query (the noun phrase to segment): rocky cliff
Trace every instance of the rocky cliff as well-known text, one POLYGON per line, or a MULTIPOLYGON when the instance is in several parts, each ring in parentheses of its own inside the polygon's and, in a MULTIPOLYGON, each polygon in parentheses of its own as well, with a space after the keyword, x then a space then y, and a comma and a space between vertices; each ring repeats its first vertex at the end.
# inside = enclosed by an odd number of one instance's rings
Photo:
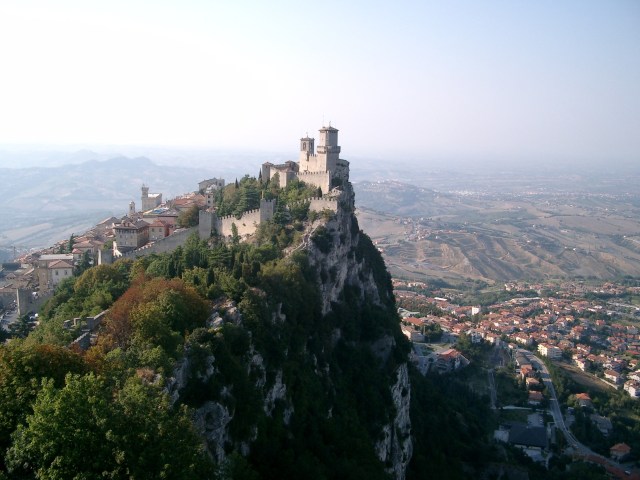
POLYGON ((308 224, 301 244, 285 258, 271 264, 261 264, 259 285, 246 290, 241 298, 218 305, 218 315, 209 328, 193 332, 169 389, 174 399, 194 408, 196 423, 212 456, 221 464, 235 452, 239 453, 262 478, 296 476, 300 478, 331 478, 337 468, 346 478, 357 476, 403 479, 412 454, 411 421, 409 415, 411 392, 406 356, 409 348, 400 331, 389 277, 379 253, 368 237, 360 231, 352 209, 348 190, 337 213, 323 216, 308 224))

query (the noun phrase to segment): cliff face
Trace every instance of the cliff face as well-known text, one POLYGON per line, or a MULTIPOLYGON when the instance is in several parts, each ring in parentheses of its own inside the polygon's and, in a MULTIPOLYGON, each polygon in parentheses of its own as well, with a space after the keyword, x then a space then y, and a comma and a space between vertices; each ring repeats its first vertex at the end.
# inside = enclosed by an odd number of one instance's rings
POLYGON ((411 388, 406 360, 408 349, 397 320, 390 280, 378 251, 367 236, 360 231, 348 200, 331 218, 317 220, 307 228, 302 245, 275 266, 261 266, 261 287, 248 289, 239 302, 220 306, 221 326, 194 333, 169 389, 175 401, 184 402, 195 409, 195 420, 213 457, 222 462, 233 452, 239 452, 263 478, 295 476, 308 478, 311 471, 319 478, 335 476, 331 469, 339 469, 345 477, 365 475, 369 478, 403 478, 413 450, 410 416, 411 388))

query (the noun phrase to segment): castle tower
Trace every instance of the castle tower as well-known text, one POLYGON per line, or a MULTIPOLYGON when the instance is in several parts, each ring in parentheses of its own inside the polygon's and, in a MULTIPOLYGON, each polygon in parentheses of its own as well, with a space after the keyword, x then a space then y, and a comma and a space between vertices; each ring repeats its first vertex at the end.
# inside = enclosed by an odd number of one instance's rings
POLYGON ((141 202, 140 203, 142 206, 142 211, 144 212, 149 210, 145 208, 147 205, 149 201, 149 187, 147 187, 143 182, 142 187, 142 195, 140 198, 141 202))
POLYGON ((341 149, 338 145, 338 130, 330 126, 328 127, 324 127, 319 130, 320 136, 318 150, 319 164, 324 167, 324 171, 328 171, 335 172, 337 163, 341 149))
POLYGON ((314 145, 315 139, 311 138, 307 136, 300 139, 300 161, 309 161, 310 157, 314 156, 315 151, 315 147, 314 145))

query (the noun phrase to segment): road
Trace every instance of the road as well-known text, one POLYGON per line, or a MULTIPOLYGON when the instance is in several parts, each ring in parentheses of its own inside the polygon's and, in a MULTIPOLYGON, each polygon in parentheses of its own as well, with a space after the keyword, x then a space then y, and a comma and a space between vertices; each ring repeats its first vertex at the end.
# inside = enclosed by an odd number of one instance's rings
POLYGON ((634 471, 632 475, 625 474, 624 467, 617 463, 592 451, 589 447, 579 442, 578 440, 566 425, 560 407, 552 380, 548 369, 543 361, 532 353, 526 350, 519 350, 524 354, 540 372, 543 382, 549 393, 550 399, 550 409, 554 419, 557 428, 561 430, 568 443, 578 455, 584 457, 588 460, 599 464, 619 478, 631 478, 635 479, 640 478, 640 475, 634 471))

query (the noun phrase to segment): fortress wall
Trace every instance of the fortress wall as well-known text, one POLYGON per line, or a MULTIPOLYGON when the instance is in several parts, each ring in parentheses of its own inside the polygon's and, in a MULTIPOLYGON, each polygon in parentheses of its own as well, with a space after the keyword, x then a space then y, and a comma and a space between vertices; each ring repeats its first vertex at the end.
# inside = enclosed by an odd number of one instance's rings
POLYGON ((331 177, 331 172, 299 172, 298 175, 298 179, 306 184, 321 188, 323 194, 328 193, 330 189, 331 177))
POLYGON ((204 240, 208 240, 214 231, 216 227, 218 220, 217 216, 215 212, 209 212, 200 210, 199 215, 199 222, 198 229, 199 237, 204 240))
POLYGON ((227 237, 232 235, 232 224, 235 224, 239 235, 241 236, 248 235, 252 235, 256 230, 261 221, 261 209, 255 209, 244 213, 240 219, 239 219, 232 215, 220 218, 218 222, 217 229, 218 234, 223 237, 227 237))
POLYGON ((198 227, 192 227, 177 232, 163 239, 159 240, 152 244, 147 245, 135 250, 123 254, 121 258, 130 258, 134 259, 143 256, 149 255, 153 253, 163 253, 170 252, 183 245, 191 234, 198 231, 198 227))
POLYGON ((338 207, 338 203, 337 199, 333 198, 321 198, 316 197, 311 199, 310 200, 310 205, 309 210, 312 211, 322 212, 322 211, 327 209, 337 213, 338 207))

